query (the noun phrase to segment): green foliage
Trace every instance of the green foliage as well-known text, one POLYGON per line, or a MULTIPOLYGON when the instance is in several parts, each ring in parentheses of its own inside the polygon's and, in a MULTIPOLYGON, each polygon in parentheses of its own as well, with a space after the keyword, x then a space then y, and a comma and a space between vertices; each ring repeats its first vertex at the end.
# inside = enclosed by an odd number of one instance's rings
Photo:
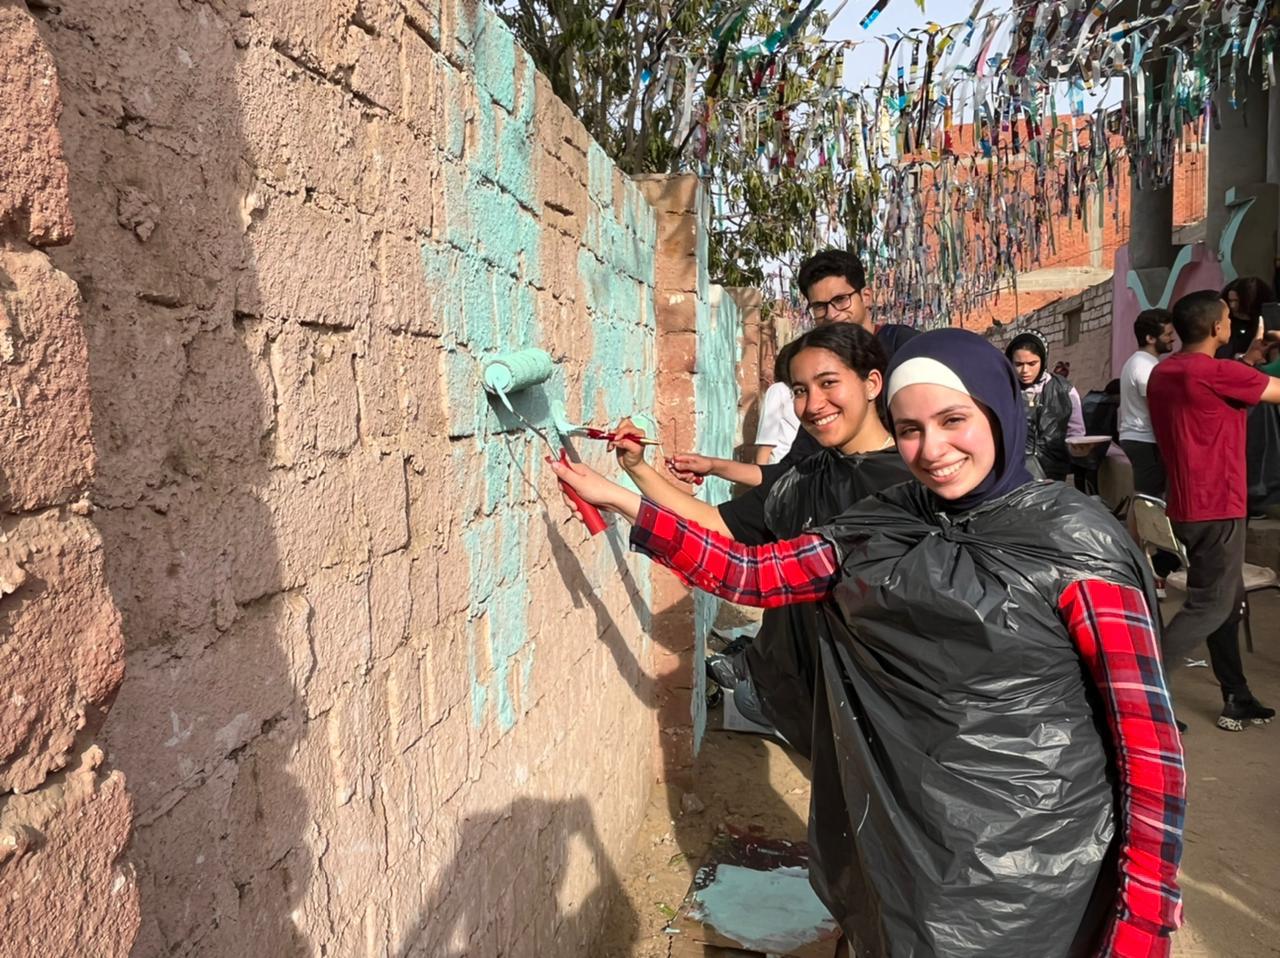
POLYGON ((716 206, 710 240, 711 274, 728 285, 760 285, 769 261, 792 261, 808 252, 817 240, 819 198, 832 188, 832 172, 766 154, 789 148, 780 131, 805 115, 804 100, 816 101, 838 82, 837 60, 813 42, 826 25, 825 15, 799 0, 621 0, 599 4, 584 0, 502 0, 497 9, 557 94, 620 168, 628 174, 693 171, 702 177, 716 206), (759 167, 757 142, 746 143, 749 135, 768 139, 763 172, 759 167), (782 102, 787 110, 773 117, 782 102))

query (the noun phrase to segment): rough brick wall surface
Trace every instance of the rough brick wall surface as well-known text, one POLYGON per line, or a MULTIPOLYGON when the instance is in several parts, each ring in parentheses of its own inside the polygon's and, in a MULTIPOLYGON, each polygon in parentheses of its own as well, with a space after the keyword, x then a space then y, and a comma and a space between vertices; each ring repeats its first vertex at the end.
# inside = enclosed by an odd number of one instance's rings
POLYGON ((51 263, 46 247, 71 240, 74 229, 62 140, 57 125, 62 106, 55 62, 25 4, 0 0, 0 436, 0 678, 0 911, 4 924, 0 955, 127 956, 138 926, 138 891, 133 869, 121 860, 133 815, 122 772, 109 766, 98 742, 104 714, 120 685, 124 656, 120 620, 103 572, 103 544, 89 516, 87 491, 96 467, 90 427, 89 366, 77 285, 51 263))
MULTIPOLYGON (((1054 209, 1054 249, 1043 249, 1039 264, 1027 264, 1026 269, 1046 269, 1056 267, 1112 267, 1118 250, 1128 242, 1130 233, 1130 199, 1131 183, 1126 160, 1118 162, 1118 180, 1114 196, 1105 195, 1103 213, 1099 219, 1096 196, 1089 210, 1090 225, 1087 229, 1078 204, 1072 216, 1062 216, 1060 206, 1054 209)), ((1208 154, 1207 144, 1194 144, 1180 155, 1173 174, 1173 223, 1175 231, 1202 220, 1206 214, 1208 154)), ((1016 297, 1009 288, 993 294, 976 309, 961 318, 961 326, 982 332, 995 320, 1008 325, 1019 317, 1079 291, 1077 288, 1020 290, 1016 297)))
MULTIPOLYGON (((538 442, 525 430, 507 429, 479 390, 479 361, 492 353, 537 345, 557 360, 552 379, 528 393, 545 428, 553 401, 578 423, 656 409, 658 360, 675 376, 694 356, 674 329, 658 341, 654 290, 687 266, 638 188, 618 174, 486 7, 467 0, 179 0, 66 1, 41 7, 41 28, 59 73, 76 240, 54 256, 82 295, 98 471, 91 493, 111 590, 123 616, 127 673, 104 731, 107 755, 126 775, 137 814, 129 859, 137 869, 142 923, 134 955, 589 955, 651 785, 660 703, 649 631, 658 590, 617 529, 593 539, 567 518, 538 442)), ((671 753, 688 753, 688 721, 671 734, 671 753)), ((578 444, 587 459, 605 466, 604 448, 578 444)))

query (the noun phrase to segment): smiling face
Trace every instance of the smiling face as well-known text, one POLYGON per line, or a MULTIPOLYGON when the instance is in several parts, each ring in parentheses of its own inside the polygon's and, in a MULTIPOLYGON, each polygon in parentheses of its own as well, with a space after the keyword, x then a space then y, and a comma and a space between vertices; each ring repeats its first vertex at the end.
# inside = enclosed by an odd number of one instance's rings
POLYGON ((995 436, 986 411, 965 393, 945 386, 921 383, 903 387, 893 396, 891 407, 899 452, 915 477, 934 493, 946 500, 955 500, 969 493, 983 481, 995 466, 997 459, 995 436))
POLYGON ((796 414, 803 426, 822 446, 848 452, 862 451, 860 440, 865 432, 879 427, 873 403, 881 391, 882 381, 879 370, 872 370, 866 379, 850 368, 833 352, 820 348, 801 349, 790 361, 790 374, 796 414))
POLYGON ((1161 355, 1172 352, 1176 334, 1171 323, 1165 323, 1162 327, 1161 334, 1154 340, 1154 345, 1157 355, 1161 355))
POLYGON ((805 293, 811 315, 817 325, 834 322, 846 322, 861 326, 871 332, 871 325, 867 311, 864 291, 855 290, 844 276, 837 275, 825 277, 812 283, 805 293))
POLYGON ((1038 354, 1028 349, 1017 349, 1012 356, 1012 361, 1020 382, 1025 386, 1033 384, 1040 376, 1042 369, 1042 362, 1038 354))

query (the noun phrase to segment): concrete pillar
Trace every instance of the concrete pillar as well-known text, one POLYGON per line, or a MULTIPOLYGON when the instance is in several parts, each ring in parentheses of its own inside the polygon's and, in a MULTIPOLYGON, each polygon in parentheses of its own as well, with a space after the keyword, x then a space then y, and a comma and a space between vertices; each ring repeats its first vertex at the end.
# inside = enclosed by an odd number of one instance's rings
POLYGON ((1230 103, 1230 90, 1225 82, 1215 96, 1215 106, 1221 125, 1212 131, 1210 140, 1206 227, 1205 241, 1210 249, 1216 250, 1229 214, 1224 200, 1227 190, 1233 187, 1244 187, 1265 182, 1268 170, 1268 93, 1262 89, 1260 77, 1240 77, 1237 90, 1238 108, 1233 109, 1230 103))
POLYGON ((1136 176, 1131 175, 1130 204, 1131 226, 1129 244, 1130 265, 1134 270, 1171 267, 1174 259, 1174 248, 1172 240, 1173 218, 1173 183, 1160 188, 1139 189, 1136 176))

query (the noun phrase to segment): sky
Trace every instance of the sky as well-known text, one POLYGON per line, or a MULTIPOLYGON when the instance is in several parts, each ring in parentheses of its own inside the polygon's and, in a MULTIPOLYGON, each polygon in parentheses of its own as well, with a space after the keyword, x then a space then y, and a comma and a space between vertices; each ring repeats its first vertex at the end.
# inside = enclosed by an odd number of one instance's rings
MULTIPOLYGON (((826 31, 826 39, 864 41, 880 37, 888 37, 898 31, 923 28, 931 21, 943 26, 963 22, 970 12, 973 0, 925 0, 925 12, 921 11, 915 0, 890 0, 868 29, 863 29, 859 23, 875 4, 876 0, 848 0, 826 31)), ((854 89, 872 80, 878 81, 883 65, 884 47, 879 42, 852 50, 846 59, 846 85, 854 89)), ((1109 106, 1118 101, 1121 86, 1117 83, 1100 85, 1097 91, 1086 96, 1086 108, 1092 110, 1101 102, 1109 106)), ((1009 10, 1017 4, 1017 0, 985 0, 980 15, 1009 10)), ((834 12, 841 7, 841 0, 825 0, 823 9, 834 12)))
MULTIPOLYGON (((875 4, 875 0, 848 0, 826 32, 827 39, 861 41, 877 37, 885 37, 902 30, 922 28, 930 21, 945 25, 964 21, 971 7, 971 0, 926 0, 926 12, 922 13, 914 0, 891 0, 867 30, 858 24, 875 4)), ((883 62, 883 46, 878 43, 855 49, 846 59, 846 81, 855 87, 878 76, 883 62)), ((997 9, 999 5, 1008 7, 1008 0, 989 0, 983 8, 997 9)), ((840 0, 825 0, 824 9, 833 11, 840 7, 840 0)))

